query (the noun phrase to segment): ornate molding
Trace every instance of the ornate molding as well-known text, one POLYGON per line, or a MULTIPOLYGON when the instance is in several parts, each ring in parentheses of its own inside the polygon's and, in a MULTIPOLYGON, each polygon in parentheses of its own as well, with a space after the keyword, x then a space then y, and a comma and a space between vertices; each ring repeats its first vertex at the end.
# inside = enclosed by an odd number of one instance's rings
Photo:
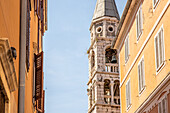
POLYGON ((10 45, 8 39, 9 38, 0 38, 0 64, 1 64, 5 75, 6 81, 10 90, 10 92, 12 92, 16 90, 17 88, 17 79, 14 65, 13 58, 10 45))

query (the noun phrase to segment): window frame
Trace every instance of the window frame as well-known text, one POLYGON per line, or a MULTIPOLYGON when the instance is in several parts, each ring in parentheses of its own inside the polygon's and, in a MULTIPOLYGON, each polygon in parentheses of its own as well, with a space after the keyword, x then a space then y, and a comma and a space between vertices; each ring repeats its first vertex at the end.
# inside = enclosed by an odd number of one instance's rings
POLYGON ((140 94, 144 91, 146 83, 145 85, 145 69, 144 56, 140 59, 140 60, 138 64, 138 78, 139 84, 138 82, 139 90, 139 94, 140 94), (139 72, 139 65, 140 67, 140 71, 144 71, 142 72, 142 76, 141 74, 140 76, 141 72, 139 72), (143 69, 142 70, 142 68, 143 68, 143 69), (141 78, 142 78, 142 79, 141 80, 141 78), (142 84, 143 84, 143 85, 142 86, 142 84))
POLYGON ((163 99, 162 97, 158 103, 158 113, 162 113, 163 113, 163 102, 165 99, 165 113, 168 113, 168 103, 167 96, 164 96, 163 99), (160 104, 161 106, 161 112, 160 111, 160 104))
POLYGON ((141 4, 136 15, 136 32, 137 36, 136 34, 137 38, 137 40, 138 42, 143 32, 143 19, 142 8, 142 4, 141 4), (138 29, 139 29, 139 30, 138 31, 138 29))
POLYGON ((156 70, 156 74, 157 74, 161 71, 165 64, 165 50, 164 35, 164 30, 163 25, 162 25, 157 32, 154 38, 155 52, 155 62, 156 66, 155 64, 156 70), (160 50, 160 45, 159 40, 160 42, 160 36, 158 39, 159 34, 162 30, 162 40, 161 38, 162 44, 161 43, 162 48, 161 46, 162 51, 161 49, 162 53, 162 63, 160 63, 160 57, 161 59, 160 55, 160 51, 159 48, 160 50), (157 59, 159 62, 159 66, 157 61, 157 59), (158 42, 155 41, 158 40, 158 42), (158 51, 157 49, 158 47, 158 51))
POLYGON ((125 45, 125 64, 128 62, 130 54, 129 45, 129 33, 126 37, 124 45, 125 45), (126 50, 127 50, 127 51, 126 52, 126 50))

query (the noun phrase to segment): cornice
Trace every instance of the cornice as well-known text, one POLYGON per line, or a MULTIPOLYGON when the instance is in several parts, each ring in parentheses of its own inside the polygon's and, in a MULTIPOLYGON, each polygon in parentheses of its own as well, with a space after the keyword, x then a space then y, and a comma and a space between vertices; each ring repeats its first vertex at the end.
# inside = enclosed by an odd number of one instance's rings
POLYGON ((0 38, 0 54, 1 52, 0 57, 0 62, 3 68, 4 74, 5 72, 5 77, 9 88, 10 90, 10 92, 12 92, 16 90, 17 88, 17 79, 14 65, 13 58, 9 43, 8 38, 0 38))

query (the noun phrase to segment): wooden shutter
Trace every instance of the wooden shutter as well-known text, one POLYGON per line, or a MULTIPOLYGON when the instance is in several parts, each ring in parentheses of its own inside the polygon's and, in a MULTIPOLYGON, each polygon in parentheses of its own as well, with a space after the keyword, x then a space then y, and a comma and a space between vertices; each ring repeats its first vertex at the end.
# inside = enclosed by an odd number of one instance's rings
POLYGON ((141 66, 141 81, 142 85, 141 83, 142 88, 144 88, 144 83, 145 85, 144 80, 144 76, 145 78, 144 71, 144 59, 142 59, 141 66))
POLYGON ((128 83, 126 86, 126 106, 128 109, 128 83))
POLYGON ((45 28, 47 31, 47 0, 45 0, 45 28))
POLYGON ((157 72, 159 68, 164 62, 164 47, 163 34, 163 30, 162 28, 156 37, 155 40, 155 44, 156 58, 156 63, 157 65, 156 64, 157 72))
POLYGON ((138 67, 138 71, 139 81, 139 91, 141 91, 141 65, 139 63, 138 67))
POLYGON ((138 13, 136 18, 137 30, 137 40, 139 36, 139 16, 138 13))
POLYGON ((142 19, 142 7, 140 7, 139 12, 139 36, 142 32, 142 24, 143 26, 142 19))
POLYGON ((43 52, 42 52, 37 55, 35 55, 35 75, 36 73, 35 78, 35 99, 38 100, 42 98, 43 84, 43 52))
POLYGON ((40 15, 41 15, 40 12, 41 4, 41 0, 37 0, 37 15, 39 19, 41 18, 40 15))
POLYGON ((159 58, 158 54, 159 56, 158 51, 158 35, 155 39, 155 44, 156 56, 156 66, 158 70, 159 64, 159 58))
POLYGON ((130 80, 128 83, 128 94, 129 100, 128 105, 130 106, 131 101, 130 90, 130 80))
POLYGON ((41 5, 40 3, 41 7, 41 12, 40 10, 41 14, 41 34, 44 35, 44 0, 41 0, 41 5))
POLYGON ((127 60, 129 57, 129 36, 128 34, 127 43, 127 60))
POLYGON ((126 99, 127 109, 130 105, 130 103, 131 99, 129 98, 131 98, 130 95, 130 81, 128 81, 126 85, 126 99))
POLYGON ((29 71, 30 61, 29 62, 30 56, 30 2, 31 1, 27 0, 27 18, 26 31, 26 61, 27 71, 29 71))
POLYGON ((43 90, 43 100, 42 104, 43 102, 42 109, 43 113, 45 112, 45 90, 43 90))
POLYGON ((142 10, 141 5, 139 9, 139 10, 136 16, 136 20, 137 32, 137 41, 138 39, 139 38, 141 33, 142 33, 143 24, 142 19, 142 10))

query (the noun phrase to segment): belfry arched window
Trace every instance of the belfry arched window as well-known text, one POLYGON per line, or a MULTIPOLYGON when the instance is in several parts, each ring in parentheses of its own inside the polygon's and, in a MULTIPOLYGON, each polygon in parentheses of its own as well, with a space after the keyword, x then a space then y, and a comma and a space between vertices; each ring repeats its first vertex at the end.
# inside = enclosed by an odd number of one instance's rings
POLYGON ((95 65, 95 55, 94 51, 92 51, 91 62, 91 67, 92 69, 95 65))
POLYGON ((118 67, 117 62, 118 64, 117 59, 117 55, 116 57, 117 51, 115 49, 107 48, 105 51, 105 71, 107 72, 111 72, 118 73, 118 67))
POLYGON ((113 91, 114 97, 114 103, 120 105, 120 91, 119 87, 120 83, 119 80, 115 80, 117 81, 114 81, 113 91))
POLYGON ((105 51, 105 63, 117 63, 116 53, 117 53, 115 49, 107 48, 105 51))
POLYGON ((110 84, 110 80, 106 79, 105 81, 104 79, 104 100, 106 104, 109 104, 111 101, 111 93, 110 84))

